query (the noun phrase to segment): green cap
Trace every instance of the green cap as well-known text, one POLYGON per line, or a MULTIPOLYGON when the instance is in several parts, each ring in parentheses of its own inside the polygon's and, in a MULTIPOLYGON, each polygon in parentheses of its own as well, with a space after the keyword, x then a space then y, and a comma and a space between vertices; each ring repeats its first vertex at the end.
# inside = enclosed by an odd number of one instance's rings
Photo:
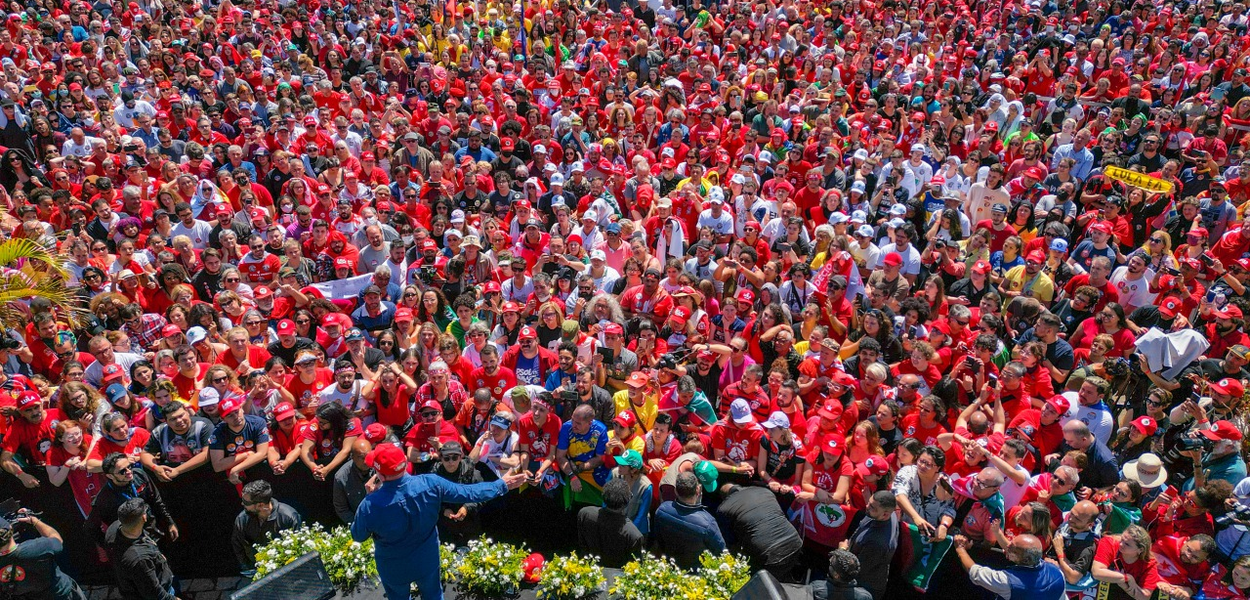
POLYGON ((634 469, 641 469, 643 465, 643 460, 641 454, 635 450, 630 449, 624 451, 621 455, 616 458, 617 464, 627 466, 634 469))
POLYGON ((704 460, 695 464, 693 471, 706 492, 714 492, 717 488, 717 481, 719 473, 714 465, 709 461, 704 460))

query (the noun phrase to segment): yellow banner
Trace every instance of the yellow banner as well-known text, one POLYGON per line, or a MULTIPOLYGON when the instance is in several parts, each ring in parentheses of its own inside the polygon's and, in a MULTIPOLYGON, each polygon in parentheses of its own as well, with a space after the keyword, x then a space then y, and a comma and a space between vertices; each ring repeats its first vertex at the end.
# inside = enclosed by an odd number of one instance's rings
POLYGON ((1137 172, 1113 166, 1108 166, 1104 168, 1104 175, 1109 178, 1119 181, 1131 186, 1157 193, 1170 193, 1173 189, 1173 184, 1167 181, 1137 172))

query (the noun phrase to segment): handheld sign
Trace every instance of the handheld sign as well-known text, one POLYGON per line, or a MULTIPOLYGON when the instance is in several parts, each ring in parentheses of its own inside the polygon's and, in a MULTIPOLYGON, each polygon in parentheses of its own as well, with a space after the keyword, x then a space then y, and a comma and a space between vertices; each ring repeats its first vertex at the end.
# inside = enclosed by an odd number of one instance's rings
POLYGON ((1122 182, 1128 185, 1156 193, 1169 193, 1173 191, 1173 184, 1165 180, 1153 177, 1137 172, 1113 166, 1108 166, 1104 168, 1104 175, 1109 178, 1122 182))

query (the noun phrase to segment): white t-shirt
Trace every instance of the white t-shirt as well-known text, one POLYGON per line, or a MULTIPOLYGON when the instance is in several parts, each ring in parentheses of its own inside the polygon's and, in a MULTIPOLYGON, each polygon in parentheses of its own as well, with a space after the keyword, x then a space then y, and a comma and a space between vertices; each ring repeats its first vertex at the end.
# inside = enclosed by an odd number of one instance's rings
POLYGON ((1144 273, 1142 279, 1130 280, 1127 266, 1122 266, 1115 269, 1110 277, 1110 282, 1116 289, 1119 295, 1120 303, 1125 306, 1135 308, 1153 304, 1156 294, 1149 291, 1149 283, 1153 278, 1153 274, 1149 268, 1144 273))
POLYGON ((882 258, 892 252, 898 252, 903 260, 901 273, 905 275, 918 275, 921 268, 921 257, 919 252, 914 245, 909 244, 905 251, 899 251, 894 243, 890 243, 880 248, 882 258))

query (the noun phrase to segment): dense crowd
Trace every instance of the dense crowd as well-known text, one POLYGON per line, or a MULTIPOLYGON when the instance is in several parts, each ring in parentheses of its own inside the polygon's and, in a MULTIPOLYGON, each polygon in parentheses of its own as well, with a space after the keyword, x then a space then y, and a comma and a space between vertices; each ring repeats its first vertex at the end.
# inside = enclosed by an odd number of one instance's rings
MULTIPOLYGON (((61 544, 77 566, 111 564, 134 597, 172 597, 168 566, 143 588, 122 565, 165 563, 190 570, 224 553, 231 569, 254 570, 254 542, 304 521, 348 522, 376 482, 375 463, 401 449, 409 470, 465 483, 525 474, 523 489, 486 504, 445 505, 438 526, 443 540, 462 543, 512 514, 578 523, 579 544, 616 565, 651 547, 692 567, 702 549, 740 548, 784 579, 828 567, 831 594, 904 592, 972 582, 1005 599, 1051 588, 1010 573, 1059 574, 1069 593, 1112 598, 1246 598, 1250 591, 1250 484, 1243 455, 1250 342, 1245 327, 1250 281, 1250 95, 1247 3, 1241 0, 924 2, 904 0, 600 1, 119 1, 10 3, 0 35, 0 231, 26 243, 3 268, 7 286, 60 278, 71 297, 10 298, 1 350, 0 494, 44 516, 21 516, 47 568, 61 544)), ((38 577, 17 578, 0 548, 0 585, 26 599, 38 577)), ((5 521, 0 540, 22 547, 5 521)))

